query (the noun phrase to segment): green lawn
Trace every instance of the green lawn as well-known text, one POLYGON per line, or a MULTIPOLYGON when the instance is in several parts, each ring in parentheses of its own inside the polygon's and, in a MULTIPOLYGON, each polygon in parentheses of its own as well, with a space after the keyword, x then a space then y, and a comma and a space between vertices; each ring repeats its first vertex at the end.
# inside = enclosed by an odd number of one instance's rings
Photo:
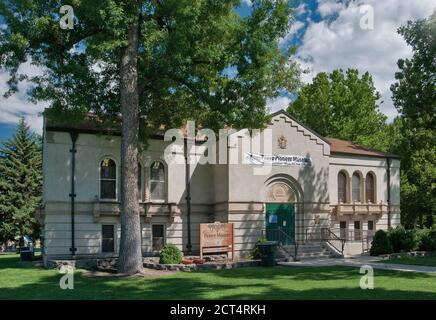
POLYGON ((189 273, 179 272, 175 274, 151 278, 91 278, 83 276, 83 269, 75 273, 75 290, 63 290, 59 288, 59 280, 62 275, 56 271, 32 267, 29 263, 20 263, 17 255, 13 255, 0 255, 0 299, 436 299, 436 275, 375 270, 374 290, 363 290, 359 288, 359 269, 344 267, 308 268, 289 268, 285 267, 263 268, 245 268, 229 270, 195 272, 189 273))
POLYGON ((427 266, 431 266, 436 267, 436 256, 413 257, 408 256, 403 256, 405 257, 386 260, 379 261, 383 263, 400 264, 414 265, 427 266))

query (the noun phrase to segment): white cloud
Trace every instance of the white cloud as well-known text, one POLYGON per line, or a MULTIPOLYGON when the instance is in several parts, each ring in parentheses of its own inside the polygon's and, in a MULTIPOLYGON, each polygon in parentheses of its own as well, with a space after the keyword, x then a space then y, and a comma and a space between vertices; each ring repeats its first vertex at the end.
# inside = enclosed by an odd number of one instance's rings
POLYGON ((266 103, 267 107, 267 108, 270 112, 274 112, 280 110, 280 109, 284 109, 286 110, 288 106, 291 101, 291 99, 285 96, 281 96, 273 99, 267 99, 266 103))
POLYGON ((345 5, 343 3, 333 0, 319 0, 318 3, 318 8, 317 10, 321 16, 323 18, 333 14, 337 13, 344 8, 345 5))
POLYGON ((300 30, 305 26, 305 23, 301 21, 298 20, 292 23, 289 33, 284 37, 280 38, 279 38, 278 42, 279 46, 282 46, 287 45, 288 41, 300 30))
POLYGON ((310 73, 304 76, 304 81, 309 82, 317 72, 330 71, 337 68, 358 68, 361 73, 367 71, 372 75, 377 89, 381 94, 384 102, 380 108, 391 120, 397 113, 391 100, 390 85, 395 81, 394 75, 397 70, 396 62, 400 58, 410 57, 412 53, 411 48, 407 46, 404 40, 397 32, 397 28, 410 20, 420 19, 429 16, 436 7, 436 0, 422 0, 418 1, 402 0, 368 0, 363 4, 370 5, 374 8, 374 30, 364 30, 360 28, 360 20, 363 15, 359 10, 360 1, 352 1, 346 6, 339 0, 335 1, 329 0, 319 0, 319 11, 321 16, 335 14, 334 18, 317 22, 310 21, 302 40, 302 44, 297 51, 297 57, 302 66, 310 69, 310 73))
MULTIPOLYGON (((25 81, 19 83, 18 87, 19 91, 8 98, 4 98, 3 95, 8 89, 7 81, 9 77, 8 73, 4 72, 0 72, 0 123, 9 124, 17 123, 21 117, 24 117, 33 132, 42 133, 42 124, 43 120, 40 114, 48 104, 46 103, 42 103, 34 104, 28 101, 28 97, 27 92, 31 84, 25 81)), ((25 63, 20 67, 19 72, 30 76, 34 76, 41 73, 41 69, 31 65, 29 63, 25 63)))

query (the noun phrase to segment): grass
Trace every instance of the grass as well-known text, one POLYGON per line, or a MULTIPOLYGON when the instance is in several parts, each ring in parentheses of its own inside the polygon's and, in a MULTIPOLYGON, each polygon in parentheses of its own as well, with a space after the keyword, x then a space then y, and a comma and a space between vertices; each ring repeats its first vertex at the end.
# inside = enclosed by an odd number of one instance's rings
POLYGON ((385 260, 379 261, 383 263, 399 264, 414 265, 425 266, 429 266, 436 267, 436 256, 428 256, 418 257, 404 256, 404 257, 385 260))
POLYGON ((188 273, 182 272, 158 277, 92 278, 83 276, 84 270, 75 271, 74 290, 62 290, 59 286, 59 281, 62 275, 55 270, 49 270, 35 267, 30 263, 21 263, 17 254, 0 255, 0 299, 436 299, 436 275, 375 270, 374 290, 363 290, 359 288, 360 275, 359 269, 346 267, 300 268, 281 267, 267 268, 246 268, 227 270, 204 271, 188 273))

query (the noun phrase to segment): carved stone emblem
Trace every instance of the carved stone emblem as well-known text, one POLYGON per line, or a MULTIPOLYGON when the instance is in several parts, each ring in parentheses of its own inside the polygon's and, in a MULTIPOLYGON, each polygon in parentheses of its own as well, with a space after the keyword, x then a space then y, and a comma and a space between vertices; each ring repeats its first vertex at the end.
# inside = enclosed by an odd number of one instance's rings
POLYGON ((278 145, 280 149, 286 149, 287 143, 287 142, 286 138, 282 135, 280 137, 279 135, 277 142, 278 140, 278 145))

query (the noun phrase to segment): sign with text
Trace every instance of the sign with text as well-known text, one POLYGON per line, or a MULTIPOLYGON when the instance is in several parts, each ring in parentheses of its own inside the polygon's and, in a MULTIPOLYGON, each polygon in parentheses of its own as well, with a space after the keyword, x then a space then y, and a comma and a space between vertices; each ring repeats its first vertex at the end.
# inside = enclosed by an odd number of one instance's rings
POLYGON ((234 246, 234 231, 233 224, 229 223, 209 223, 207 224, 200 224, 200 256, 202 257, 204 253, 213 253, 232 252, 232 258, 233 260, 234 246))
POLYGON ((312 164, 312 160, 310 157, 306 157, 297 155, 285 155, 281 154, 277 155, 268 155, 258 154, 247 152, 245 155, 245 159, 248 163, 260 165, 265 165, 265 164, 281 166, 293 166, 310 167, 312 164))

